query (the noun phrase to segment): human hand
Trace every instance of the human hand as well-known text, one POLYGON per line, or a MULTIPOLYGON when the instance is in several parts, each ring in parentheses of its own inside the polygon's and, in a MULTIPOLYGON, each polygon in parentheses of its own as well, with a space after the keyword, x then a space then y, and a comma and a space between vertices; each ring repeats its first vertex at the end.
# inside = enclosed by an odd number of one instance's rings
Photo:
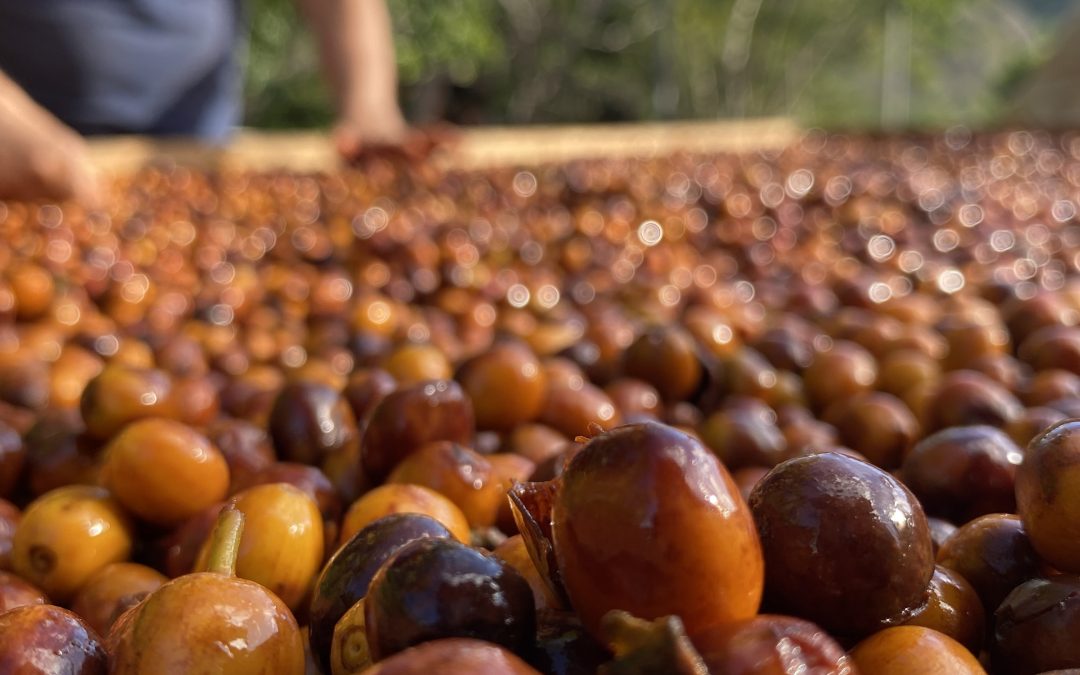
POLYGON ((97 205, 100 197, 96 177, 89 163, 84 139, 35 103, 12 83, 0 74, 0 199, 34 199, 75 200, 91 207, 97 205))
POLYGON ((422 161, 440 148, 452 143, 458 136, 451 125, 439 125, 423 128, 410 127, 398 111, 385 114, 369 114, 353 118, 345 117, 340 119, 333 132, 333 140, 336 148, 345 162, 358 163, 369 157, 395 157, 409 161, 422 161))

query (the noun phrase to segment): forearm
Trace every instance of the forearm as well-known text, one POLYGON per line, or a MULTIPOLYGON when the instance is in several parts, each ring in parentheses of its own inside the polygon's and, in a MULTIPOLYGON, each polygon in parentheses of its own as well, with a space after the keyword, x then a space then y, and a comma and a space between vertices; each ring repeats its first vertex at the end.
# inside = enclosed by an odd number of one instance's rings
POLYGON ((339 115, 350 117, 357 116, 397 114, 397 77, 391 21, 385 0, 296 0, 316 35, 325 76, 334 94, 339 115))

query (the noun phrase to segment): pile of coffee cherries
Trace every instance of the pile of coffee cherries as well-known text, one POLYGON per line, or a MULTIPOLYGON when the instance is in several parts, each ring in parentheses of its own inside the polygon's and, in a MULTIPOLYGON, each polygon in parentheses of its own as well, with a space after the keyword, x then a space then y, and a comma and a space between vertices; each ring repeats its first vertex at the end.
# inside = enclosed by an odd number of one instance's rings
POLYGON ((871 138, 810 132, 786 150, 738 155, 676 155, 465 171, 371 157, 356 169, 330 174, 205 172, 163 163, 113 181, 107 210, 87 212, 74 205, 0 203, 0 671, 20 673, 313 673, 898 674, 1037 673, 1080 666, 1080 243, 1080 136, 1021 131, 981 135, 954 128, 941 136, 871 138))

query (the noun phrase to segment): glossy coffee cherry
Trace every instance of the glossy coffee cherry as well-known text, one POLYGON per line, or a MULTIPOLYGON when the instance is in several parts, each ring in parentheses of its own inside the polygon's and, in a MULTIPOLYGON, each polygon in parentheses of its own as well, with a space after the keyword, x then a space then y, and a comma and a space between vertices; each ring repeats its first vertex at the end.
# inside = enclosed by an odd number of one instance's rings
POLYGON ((265 425, 278 393, 284 385, 284 377, 280 370, 267 366, 253 366, 246 371, 229 379, 220 394, 222 410, 229 415, 261 425, 265 425))
POLYGON ((621 416, 610 397, 602 390, 586 380, 581 375, 573 374, 565 378, 553 377, 548 367, 548 381, 547 394, 539 421, 572 438, 592 433, 590 430, 594 424, 607 431, 621 423, 621 416))
POLYGON ((624 417, 637 416, 644 418, 656 419, 662 414, 661 397, 655 387, 641 380, 624 377, 615 380, 607 384, 604 390, 624 417))
POLYGON ((718 626, 692 636, 693 644, 711 673, 724 673, 730 675, 786 675, 795 672, 811 675, 856 675, 854 664, 839 644, 819 627, 810 622, 792 617, 776 615, 760 615, 739 622, 718 626))
POLYGON ((937 517, 928 516, 927 521, 929 526, 934 548, 935 556, 940 548, 949 537, 956 532, 958 528, 950 522, 937 517))
POLYGON ((980 311, 975 318, 948 316, 939 324, 938 329, 948 342, 948 349, 945 361, 946 369, 953 370, 972 367, 975 361, 991 356, 1003 354, 1010 349, 1009 333, 994 311, 984 313, 980 311))
POLYGON ((623 426, 595 437, 574 456, 563 474, 551 516, 554 550, 559 570, 570 600, 589 632, 600 637, 600 619, 611 609, 622 609, 645 619, 677 614, 691 632, 724 622, 747 618, 757 612, 763 579, 760 545, 747 509, 727 471, 698 440, 674 428, 656 423, 623 426), (667 552, 677 549, 683 552, 676 557, 667 552))
POLYGON ((124 562, 106 565, 87 580, 71 602, 71 609, 100 635, 107 635, 111 626, 121 615, 163 584, 169 579, 156 570, 137 563, 124 562))
POLYGON ((67 411, 45 411, 26 432, 23 438, 26 449, 26 477, 32 494, 38 496, 56 488, 72 484, 95 484, 98 480, 98 454, 99 442, 86 436, 85 428, 78 414, 67 411))
POLYGON ((453 535, 444 526, 428 516, 417 514, 394 514, 376 520, 352 537, 324 566, 314 586, 309 613, 309 641, 314 658, 325 670, 330 662, 330 652, 336 625, 352 605, 366 596, 371 580, 384 563, 406 544, 414 540, 427 537, 448 538, 453 535))
POLYGON ((90 380, 99 374, 104 367, 104 362, 95 354, 72 343, 69 343, 63 347, 60 357, 52 365, 49 372, 49 402, 52 407, 68 409, 78 409, 83 392, 90 380))
POLYGON ((468 445, 471 441, 475 428, 472 404, 460 385, 452 381, 440 380, 417 384, 399 389, 387 395, 374 407, 363 435, 362 450, 362 462, 365 475, 373 481, 382 481, 401 460, 427 443, 444 440, 468 445))
POLYGON ((523 343, 506 341, 497 343, 488 350, 467 361, 458 371, 457 378, 473 405, 478 429, 508 431, 518 426, 535 420, 541 412, 547 392, 546 376, 540 363, 530 348, 523 343))
POLYGON ((216 419, 220 411, 220 401, 217 389, 213 382, 207 377, 190 377, 175 380, 169 397, 166 403, 166 411, 167 415, 185 424, 199 428, 204 428, 216 419))
POLYGON ((405 650, 378 663, 369 670, 365 671, 365 675, 429 675, 435 672, 458 673, 489 673, 493 675, 538 675, 538 672, 509 650, 487 641, 461 638, 450 638, 430 641, 405 650))
POLYGON ((1080 375, 1080 326, 1048 326, 1031 333, 1020 345, 1017 352, 1020 359, 1036 370, 1059 369, 1080 375))
POLYGON ((126 514, 106 489, 89 486, 70 486, 60 488, 38 498, 27 507, 15 533, 11 554, 11 565, 14 572, 39 587, 53 600, 65 602, 95 573, 107 564, 127 560, 134 542, 126 514))
POLYGON ((818 331, 812 324, 792 321, 787 324, 769 329, 753 343, 753 347, 760 353, 776 368, 800 374, 813 360, 814 352, 812 341, 818 331))
POLYGON ((107 671, 107 655, 100 636, 81 619, 71 612, 53 605, 41 604, 20 607, 0 614, 0 672, 16 675, 54 675, 58 673, 77 675, 104 675, 107 671))
POLYGON ((441 638, 462 637, 483 639, 519 652, 535 638, 534 602, 529 585, 513 568, 489 554, 446 538, 422 538, 406 544, 379 571, 372 580, 365 601, 365 614, 368 642, 373 658, 380 660, 420 643, 441 638))
POLYGON ((169 416, 170 412, 168 402, 173 386, 172 380, 164 371, 129 367, 110 363, 102 372, 90 381, 83 393, 80 406, 87 433, 101 440, 109 439, 129 423, 142 418, 169 416))
POLYGON ((404 386, 431 380, 446 380, 452 376, 452 367, 446 355, 436 346, 429 344, 404 344, 391 351, 382 363, 382 368, 404 386))
POLYGON ((284 460, 310 464, 318 464, 331 453, 342 451, 350 445, 356 445, 359 435, 351 408, 346 400, 335 390, 326 385, 309 382, 293 382, 285 386, 278 395, 270 414, 269 431, 277 454, 284 460))
POLYGON ((11 570, 11 553, 14 537, 18 524, 21 519, 21 514, 18 508, 10 502, 0 498, 0 570, 11 570))
POLYGON ((16 352, 0 353, 0 400, 9 404, 33 410, 41 410, 49 404, 48 369, 45 363, 24 349, 16 352))
POLYGON ((720 361, 717 385, 724 394, 757 398, 767 402, 773 402, 779 382, 778 372, 760 353, 749 347, 741 347, 720 361))
POLYGON ((1015 396, 998 383, 983 374, 968 370, 962 370, 947 374, 938 384, 936 390, 928 404, 929 408, 928 430, 937 430, 955 426, 984 425, 1003 427, 1022 412, 1023 408, 1015 396))
POLYGON ((971 362, 969 369, 983 374, 1012 392, 1018 391, 1030 374, 1030 368, 1025 364, 1009 354, 996 354, 982 357, 971 362))
POLYGON ((1067 418, 1065 414, 1057 410, 1047 407, 1040 406, 1026 408, 1023 413, 1005 426, 1004 430, 1019 447, 1026 448, 1032 440, 1055 424, 1067 418))
POLYGON ((927 601, 903 625, 920 626, 933 629, 950 637, 966 647, 975 655, 979 655, 985 631, 985 612, 979 597, 974 588, 959 573, 937 565, 930 583, 927 601))
POLYGON ((429 516, 446 526, 460 542, 470 542, 470 532, 468 520, 463 512, 447 497, 433 490, 419 485, 405 484, 386 484, 368 492, 352 504, 345 514, 341 528, 340 541, 345 542, 370 524, 388 515, 400 513, 415 513, 429 516))
POLYGON ((1068 371, 1056 369, 1042 370, 1034 374, 1022 389, 1021 394, 1024 403, 1030 406, 1041 406, 1052 401, 1068 397, 1080 397, 1080 376, 1068 371))
POLYGON ((942 545, 937 554, 937 564, 957 572, 974 587, 987 611, 998 606, 1007 594, 1016 586, 1034 577, 1039 573, 1040 562, 1022 525, 1019 517, 1011 514, 991 514, 976 519, 964 525, 942 545))
POLYGON ((488 460, 471 449, 449 441, 440 441, 423 446, 400 462, 388 478, 388 483, 412 484, 427 487, 445 496, 461 509, 472 527, 488 527, 493 524, 499 509, 505 499, 505 488, 488 460))
POLYGON ((521 455, 535 463, 539 464, 561 453, 569 440, 565 435, 546 425, 540 424, 526 424, 515 428, 505 437, 504 448, 505 452, 521 455))
POLYGON ((877 364, 870 353, 855 343, 837 340, 829 351, 818 353, 803 374, 807 394, 811 402, 820 410, 833 403, 870 390, 877 380, 877 364))
POLYGON ((1071 310, 1066 300, 1056 293, 1040 292, 1032 297, 1022 299, 1012 296, 1003 304, 1002 313, 1010 332, 1017 344, 1021 344, 1034 332, 1045 327, 1065 324, 1071 310))
POLYGON ((707 418, 700 429, 702 439, 730 471, 750 466, 772 467, 787 458, 787 446, 785 438, 774 422, 775 415, 758 414, 757 411, 721 410, 707 418))
POLYGON ((15 264, 6 270, 5 278, 14 297, 14 304, 18 318, 24 321, 37 319, 47 312, 53 301, 56 291, 56 285, 52 274, 47 270, 39 265, 27 261, 15 264))
POLYGON ((928 628, 913 626, 897 626, 880 631, 860 642, 849 654, 860 672, 878 675, 906 675, 917 672, 929 675, 985 675, 985 671, 977 660, 964 646, 943 634, 928 628))
POLYGON ((0 571, 0 614, 21 606, 48 604, 48 599, 43 592, 32 584, 12 573, 0 571))
POLYGON ((865 462, 838 453, 824 453, 790 460, 778 466, 755 487, 749 503, 761 538, 765 558, 766 596, 770 606, 813 621, 839 636, 862 636, 908 617, 924 601, 933 570, 932 544, 926 519, 914 495, 890 475, 865 462))
POLYGON ((928 513, 962 524, 984 514, 1015 511, 1014 483, 1017 469, 1023 457, 1023 451, 1001 430, 988 426, 959 426, 941 430, 921 440, 904 459, 901 474, 905 483, 916 495, 928 513))
POLYGON ((395 378, 384 370, 377 368, 361 368, 353 371, 350 375, 343 394, 351 407, 356 420, 362 423, 373 408, 382 398, 397 388, 397 382, 395 378))
POLYGON ((189 519, 154 543, 154 550, 159 557, 155 563, 170 579, 193 572, 202 548, 226 503, 220 502, 189 519))
POLYGON ((206 355, 198 341, 190 337, 181 335, 174 335, 155 348, 155 361, 158 366, 176 377, 202 377, 209 371, 206 355))
POLYGON ((890 353, 882 358, 877 386, 882 391, 901 397, 915 386, 933 383, 941 378, 941 366, 937 360, 921 351, 907 350, 901 350, 890 353))
POLYGON ((23 440, 18 432, 6 423, 0 422, 0 497, 10 496, 12 491, 21 479, 26 457, 26 451, 23 440))
POLYGON ((1074 638, 1080 628, 1080 578, 1072 575, 1061 575, 1048 578, 1032 579, 1018 586, 1008 595, 994 614, 994 630, 992 650, 992 662, 996 671, 1008 674, 1029 675, 1053 670, 1080 668, 1080 643, 1074 638))
POLYGON ((1059 570, 1067 572, 1080 572, 1080 544, 1076 536, 1080 529, 1080 506, 1074 499, 1075 490, 1074 481, 1080 481, 1080 420, 1066 420, 1053 425, 1030 442, 1016 476, 1016 495, 1019 513, 1032 545, 1042 558, 1059 570))
MULTIPOLYGON (((237 577, 253 581, 270 590, 295 613, 305 601, 323 561, 324 547, 322 519, 314 499, 303 491, 287 483, 275 483, 254 486, 238 493, 230 503, 245 516, 244 530, 237 550, 235 568, 237 577)), ((209 540, 200 555, 200 561, 204 559, 209 547, 209 540)), ((204 564, 196 563, 197 569, 205 569, 204 564)))
POLYGON ((161 525, 177 525, 226 497, 229 486, 228 465, 218 449, 205 437, 184 424, 163 418, 148 418, 130 424, 111 441, 105 451, 101 481, 131 513, 148 522, 161 525))
POLYGON ((838 430, 832 425, 814 418, 807 412, 807 417, 803 418, 793 419, 782 424, 780 428, 786 442, 788 458, 824 451, 840 444, 838 430))
POLYGON ((289 462, 275 462, 240 482, 236 487, 239 490, 270 483, 287 483, 303 491, 314 500, 326 524, 336 524, 340 519, 344 507, 340 495, 324 472, 317 467, 289 462))
POLYGON ((624 354, 623 368, 626 375, 643 380, 656 388, 666 401, 686 400, 695 394, 704 377, 704 370, 697 353, 697 346, 690 334, 676 324, 649 327, 633 341, 624 354))
POLYGON ((830 417, 838 432, 842 443, 863 455, 872 463, 882 468, 889 469, 897 467, 920 435, 919 424, 910 409, 900 399, 885 393, 874 392, 858 396, 840 403, 837 418, 830 417))
POLYGON ((269 436, 263 428, 246 421, 233 418, 222 418, 206 429, 206 436, 210 443, 220 451, 228 466, 230 478, 230 492, 235 491, 235 487, 250 480, 252 476, 272 465, 276 458, 269 436))

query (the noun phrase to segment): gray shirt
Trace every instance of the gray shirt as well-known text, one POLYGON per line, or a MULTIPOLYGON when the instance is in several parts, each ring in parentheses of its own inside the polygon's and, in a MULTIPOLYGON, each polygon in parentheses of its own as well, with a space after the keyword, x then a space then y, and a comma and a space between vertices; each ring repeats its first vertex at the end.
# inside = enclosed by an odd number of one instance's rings
POLYGON ((240 121, 242 76, 238 56, 242 18, 240 0, 0 0, 0 68, 44 107, 83 134, 133 133, 155 135, 195 136, 210 141, 223 141, 240 121))

